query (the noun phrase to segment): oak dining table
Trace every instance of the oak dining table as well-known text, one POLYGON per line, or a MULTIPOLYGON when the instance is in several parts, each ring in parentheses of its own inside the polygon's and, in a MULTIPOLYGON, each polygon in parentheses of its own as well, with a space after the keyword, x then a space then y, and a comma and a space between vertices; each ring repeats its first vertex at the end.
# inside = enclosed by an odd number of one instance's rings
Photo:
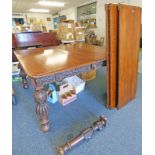
POLYGON ((43 85, 55 82, 61 82, 64 78, 68 77, 82 73, 105 66, 107 59, 107 55, 105 47, 101 47, 84 43, 73 43, 71 44, 65 44, 56 46, 36 48, 34 49, 28 49, 18 50, 14 51, 14 55, 15 54, 20 64, 20 74, 22 78, 22 82, 25 89, 29 87, 27 77, 31 78, 31 82, 35 89, 34 93, 35 109, 37 115, 40 123, 40 127, 41 131, 46 132, 50 129, 50 125, 48 117, 48 106, 46 102, 47 96, 46 90, 45 90, 43 85))

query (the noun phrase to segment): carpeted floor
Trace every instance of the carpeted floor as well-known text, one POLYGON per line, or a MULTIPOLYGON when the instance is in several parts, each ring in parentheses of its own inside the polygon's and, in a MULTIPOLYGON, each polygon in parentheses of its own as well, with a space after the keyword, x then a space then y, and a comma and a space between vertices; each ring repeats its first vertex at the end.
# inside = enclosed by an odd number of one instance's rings
POLYGON ((56 147, 64 143, 71 138, 75 136, 82 130, 91 125, 94 121, 98 119, 98 116, 103 115, 107 116, 108 120, 107 127, 102 131, 97 133, 89 140, 83 142, 76 146, 73 150, 69 151, 66 155, 140 155, 143 153, 141 151, 142 147, 141 143, 142 139, 141 135, 142 133, 141 124, 142 126, 142 92, 141 94, 142 86, 142 75, 138 73, 137 93, 136 98, 127 105, 120 110, 109 110, 105 108, 106 98, 105 99, 106 85, 106 75, 105 68, 98 70, 96 79, 92 81, 86 83, 85 90, 78 95, 78 99, 74 102, 65 107, 63 107, 58 103, 50 105, 49 118, 51 125, 51 130, 47 133, 43 133, 39 130, 39 126, 36 115, 34 111, 33 90, 31 87, 27 90, 22 89, 21 83, 17 82, 13 83, 13 87, 15 91, 18 102, 18 104, 12 108, 13 112, 13 118, 12 116, 13 126, 13 155, 56 155, 56 147))

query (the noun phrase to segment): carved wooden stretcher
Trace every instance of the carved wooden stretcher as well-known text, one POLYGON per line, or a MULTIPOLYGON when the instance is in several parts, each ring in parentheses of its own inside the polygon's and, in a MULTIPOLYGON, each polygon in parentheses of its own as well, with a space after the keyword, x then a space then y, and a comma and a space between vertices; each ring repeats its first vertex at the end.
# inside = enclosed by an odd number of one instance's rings
POLYGON ((38 115, 40 123, 41 129, 42 131, 47 132, 50 128, 48 116, 48 107, 46 103, 47 94, 43 87, 44 85, 52 82, 61 81, 65 78, 68 77, 94 69, 98 69, 100 67, 104 66, 106 62, 106 55, 105 48, 100 47, 86 44, 84 43, 75 43, 77 44, 64 45, 54 46, 54 47, 31 49, 23 50, 19 50, 15 51, 15 54, 20 63, 21 72, 21 76, 23 80, 23 86, 26 90, 28 87, 27 75, 30 78, 35 89, 34 98, 36 105, 36 114, 38 115))

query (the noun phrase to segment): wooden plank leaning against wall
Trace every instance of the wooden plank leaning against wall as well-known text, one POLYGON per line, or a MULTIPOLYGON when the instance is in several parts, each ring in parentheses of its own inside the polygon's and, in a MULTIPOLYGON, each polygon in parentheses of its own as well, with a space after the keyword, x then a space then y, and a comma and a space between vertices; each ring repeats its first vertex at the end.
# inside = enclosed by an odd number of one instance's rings
POLYGON ((138 62, 139 54, 140 40, 141 20, 141 8, 133 6, 124 5, 120 5, 118 6, 119 12, 119 42, 118 61, 118 101, 117 106, 119 109, 125 105, 131 100, 135 98, 136 94, 137 81, 138 71, 138 62))
POLYGON ((108 4, 105 6, 106 12, 106 39, 107 61, 107 107, 111 109, 116 108, 116 107, 119 109, 125 105, 136 96, 136 92, 138 68, 138 57, 140 37, 141 12, 141 8, 139 7, 132 6, 123 4, 108 4))
POLYGON ((111 109, 115 108, 117 103, 116 104, 117 92, 117 56, 118 40, 117 36, 118 30, 118 11, 117 4, 109 4, 105 6, 106 10, 106 46, 106 50, 108 55, 107 56, 107 107, 111 109))

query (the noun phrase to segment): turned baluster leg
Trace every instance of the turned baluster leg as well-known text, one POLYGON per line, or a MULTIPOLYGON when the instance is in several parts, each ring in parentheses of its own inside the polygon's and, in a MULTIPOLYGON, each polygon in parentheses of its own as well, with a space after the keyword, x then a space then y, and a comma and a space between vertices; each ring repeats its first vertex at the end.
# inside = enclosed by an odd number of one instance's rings
POLYGON ((21 67, 20 68, 20 76, 22 77, 22 81, 23 87, 24 89, 28 89, 29 87, 27 79, 27 75, 21 67))
POLYGON ((41 89, 36 90, 34 94, 34 98, 36 103, 36 113, 38 116, 40 123, 40 127, 41 131, 46 132, 49 130, 49 126, 48 111, 48 106, 46 102, 47 95, 45 90, 43 88, 39 88, 41 89))

